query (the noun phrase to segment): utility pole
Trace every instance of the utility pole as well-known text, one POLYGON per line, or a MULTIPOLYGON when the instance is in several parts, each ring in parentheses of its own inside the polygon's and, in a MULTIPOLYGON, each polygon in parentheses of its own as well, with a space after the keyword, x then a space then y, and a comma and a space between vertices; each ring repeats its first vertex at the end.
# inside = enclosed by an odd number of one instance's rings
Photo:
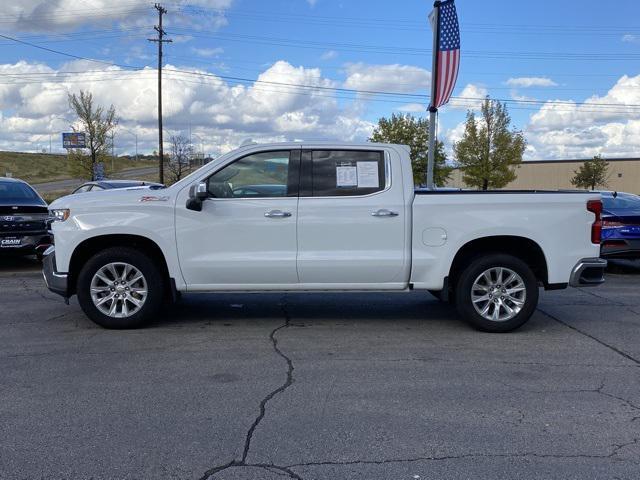
POLYGON ((162 27, 162 23, 163 15, 167 13, 167 10, 159 4, 157 2, 154 7, 158 12, 158 25, 154 26, 154 29, 158 32, 158 37, 153 39, 148 39, 149 41, 158 43, 158 118, 159 140, 159 182, 164 184, 163 149, 162 104, 162 49, 163 43, 169 43, 173 40, 163 38, 166 34, 162 27))

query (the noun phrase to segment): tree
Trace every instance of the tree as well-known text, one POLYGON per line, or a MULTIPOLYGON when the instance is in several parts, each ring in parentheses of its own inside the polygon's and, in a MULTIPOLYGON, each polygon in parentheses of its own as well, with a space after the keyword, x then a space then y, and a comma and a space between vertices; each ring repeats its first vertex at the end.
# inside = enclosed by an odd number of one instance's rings
POLYGON ((505 104, 495 100, 490 100, 487 95, 481 107, 481 117, 478 121, 473 111, 468 110, 463 138, 454 144, 453 150, 459 167, 463 173, 463 180, 466 185, 484 190, 503 187, 516 178, 516 174, 513 167, 521 163, 526 146, 526 142, 522 132, 509 128, 511 120, 505 104))
POLYGON ((171 146, 170 157, 164 161, 167 167, 167 171, 170 183, 174 183, 180 180, 184 174, 188 172, 190 165, 190 160, 193 153, 193 149, 189 139, 181 135, 174 135, 170 137, 171 146))
MULTIPOLYGON (((410 156, 413 168, 414 184, 423 185, 426 181, 426 172, 429 140, 428 136, 429 124, 427 119, 418 119, 410 115, 400 115, 392 114, 391 118, 380 118, 378 124, 368 141, 374 142, 403 144, 410 146, 410 156)), ((446 164, 446 157, 443 142, 437 141, 434 166, 434 185, 443 186, 449 178, 453 169, 446 164)))
POLYGON ((570 182, 576 187, 594 190, 598 187, 607 187, 608 183, 609 175, 608 173, 609 163, 599 155, 596 155, 590 160, 585 161, 583 165, 577 171, 573 171, 575 175, 570 182))
POLYGON ((108 154, 110 144, 109 134, 115 129, 117 122, 115 107, 112 105, 105 111, 102 106, 95 106, 92 93, 80 90, 79 95, 73 94, 68 95, 69 106, 73 109, 78 118, 80 128, 72 127, 75 132, 84 132, 87 146, 89 150, 89 156, 85 157, 83 150, 70 151, 71 166, 72 172, 79 174, 82 178, 95 179, 95 168, 98 162, 102 161, 108 154))

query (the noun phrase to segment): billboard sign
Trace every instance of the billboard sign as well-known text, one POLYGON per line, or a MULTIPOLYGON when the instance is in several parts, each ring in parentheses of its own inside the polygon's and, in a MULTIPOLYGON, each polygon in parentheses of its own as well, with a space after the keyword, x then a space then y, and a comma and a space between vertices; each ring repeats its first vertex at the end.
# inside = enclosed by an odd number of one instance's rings
POLYGON ((63 148, 69 149, 72 148, 86 148, 85 133, 81 132, 73 132, 69 133, 62 133, 63 148))

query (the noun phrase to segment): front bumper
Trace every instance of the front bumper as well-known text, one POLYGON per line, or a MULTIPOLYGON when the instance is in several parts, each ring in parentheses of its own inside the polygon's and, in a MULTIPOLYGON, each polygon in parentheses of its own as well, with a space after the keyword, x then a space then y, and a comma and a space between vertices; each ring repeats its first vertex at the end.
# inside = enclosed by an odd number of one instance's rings
POLYGON ((69 297, 68 273, 61 273, 56 271, 55 254, 55 248, 51 245, 44 253, 42 265, 43 265, 43 275, 45 283, 49 290, 62 296, 66 299, 69 297))
POLYGON ((571 273, 569 284, 574 287, 595 286, 602 284, 605 281, 604 276, 605 269, 607 265, 607 261, 600 258, 586 258, 579 261, 573 269, 571 273))

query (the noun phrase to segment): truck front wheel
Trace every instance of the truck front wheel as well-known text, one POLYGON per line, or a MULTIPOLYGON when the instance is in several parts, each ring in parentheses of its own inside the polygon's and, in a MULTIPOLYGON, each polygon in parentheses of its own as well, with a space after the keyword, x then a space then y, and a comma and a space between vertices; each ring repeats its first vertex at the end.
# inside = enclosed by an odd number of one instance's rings
POLYGON ((113 329, 122 329, 139 327, 156 314, 162 304, 164 288, 164 279, 160 270, 148 256, 139 250, 127 247, 113 247, 97 253, 86 262, 78 275, 77 293, 80 306, 88 317, 102 327, 113 329))
POLYGON ((474 259, 459 276, 456 289, 456 304, 458 311, 463 318, 478 329, 489 332, 506 332, 514 330, 524 324, 534 312, 538 302, 538 287, 536 278, 530 267, 519 259, 510 255, 500 254, 491 254, 474 259))

